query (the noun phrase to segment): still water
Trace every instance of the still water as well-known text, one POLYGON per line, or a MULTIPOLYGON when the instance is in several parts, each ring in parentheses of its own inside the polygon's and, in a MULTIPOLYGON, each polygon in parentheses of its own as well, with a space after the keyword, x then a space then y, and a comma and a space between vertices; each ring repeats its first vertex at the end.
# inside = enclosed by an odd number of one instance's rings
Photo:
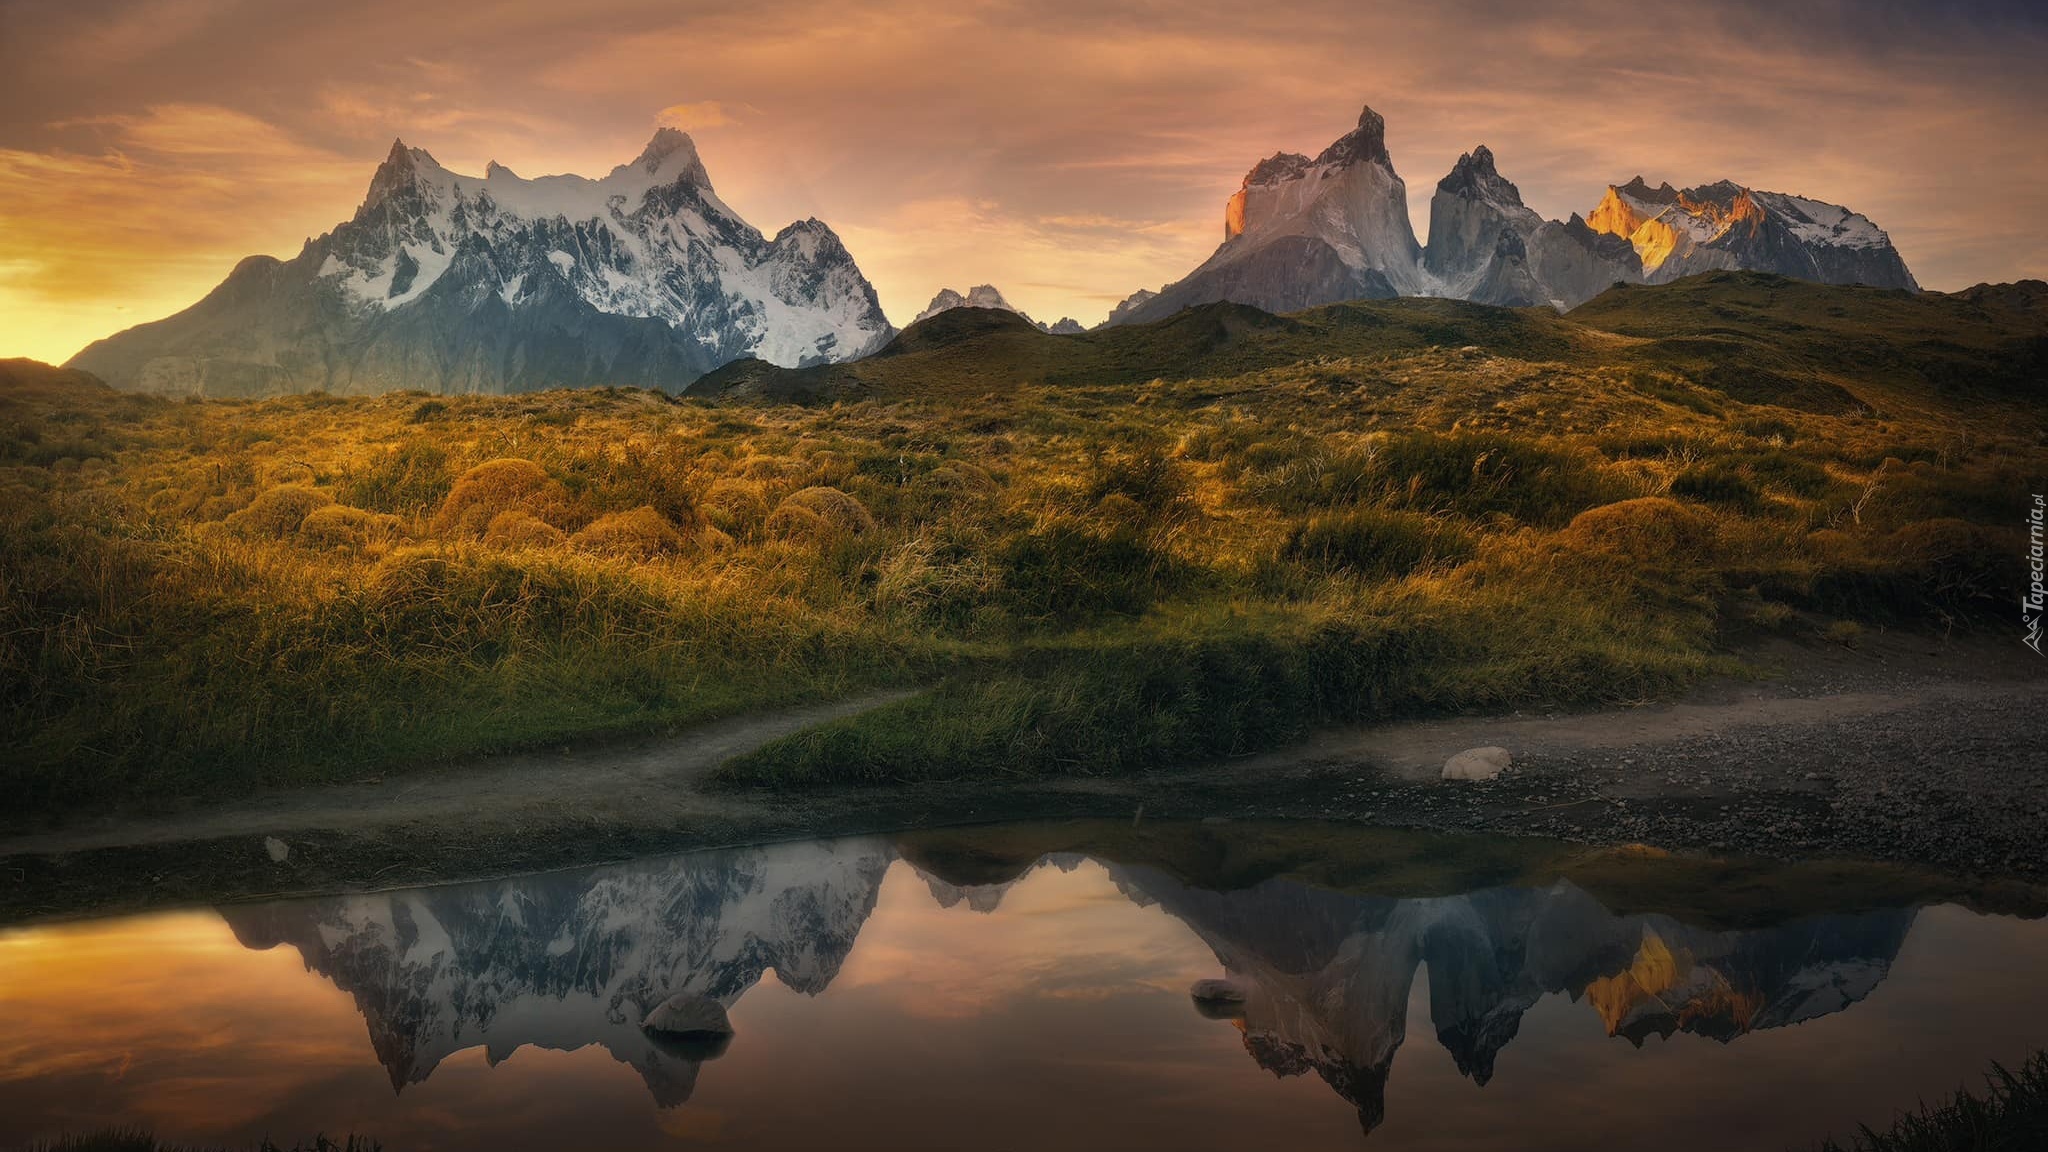
POLYGON ((1384 833, 1063 827, 778 844, 471 884, 0 930, 0 1146, 119 1124, 208 1145, 362 1132, 388 1148, 1225 1148, 1378 1149, 1801 1148, 1957 1086, 2048 1041, 2048 924, 1943 905, 1891 906, 1852 884, 1837 912, 1750 875, 1740 893, 1712 890, 1666 860, 1555 868, 1384 833), (647 1008, 683 990, 727 1004, 737 1035, 714 1059, 662 1047, 636 1027, 647 1008), (1247 997, 1235 1012, 1197 1011, 1189 985, 1222 976, 1247 997), (1273 844, 1309 843, 1280 861, 1273 844))

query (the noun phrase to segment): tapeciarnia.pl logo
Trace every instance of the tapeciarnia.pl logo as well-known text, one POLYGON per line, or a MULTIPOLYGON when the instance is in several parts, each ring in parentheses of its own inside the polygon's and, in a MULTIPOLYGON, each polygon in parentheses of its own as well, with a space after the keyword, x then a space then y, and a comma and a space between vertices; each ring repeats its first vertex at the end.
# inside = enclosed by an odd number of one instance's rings
POLYGON ((2030 585, 2022 601, 2022 620, 2026 630, 2023 642, 2038 654, 2042 654, 2042 625, 2044 604, 2048 604, 2048 587, 2044 587, 2044 572, 2048 572, 2048 559, 2044 559, 2044 518, 2048 516, 2048 497, 2035 492, 2028 518, 2030 585))

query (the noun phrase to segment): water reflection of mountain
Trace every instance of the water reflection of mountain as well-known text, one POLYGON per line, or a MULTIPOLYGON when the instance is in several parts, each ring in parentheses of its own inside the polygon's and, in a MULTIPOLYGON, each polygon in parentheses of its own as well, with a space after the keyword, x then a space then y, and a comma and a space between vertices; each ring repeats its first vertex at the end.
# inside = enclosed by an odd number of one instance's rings
POLYGON ((1634 1041, 1686 1031, 1722 1040, 1840 1011, 1868 995, 1885 976, 1915 917, 1911 909, 1813 917, 1765 930, 1700 931, 1661 915, 1616 916, 1569 882, 1546 888, 1494 888, 1456 897, 1412 899, 1340 895, 1281 880, 1226 894, 1195 889, 1151 868, 1112 868, 1126 893, 1157 903, 1199 934, 1246 997, 1241 1018, 1245 1047, 1260 1065, 1283 1077, 1314 1071, 1356 1107, 1368 1132, 1383 1116, 1386 1077, 1405 1033, 1410 988, 1419 966, 1427 963, 1430 1016, 1459 1070, 1482 1085, 1493 1076, 1496 1055, 1516 1035, 1523 1013, 1549 992, 1586 1000, 1613 1034, 1634 1041))
POLYGON ((394 1087, 426 1079, 444 1057, 481 1044, 493 1064, 524 1044, 570 1051, 595 1042, 637 1069, 660 1105, 681 1104, 694 1088, 698 1060, 659 1045, 637 1027, 647 1010, 674 993, 695 991, 730 1006, 770 968, 792 990, 816 995, 835 977, 874 904, 893 853, 885 842, 859 840, 775 845, 477 884, 222 910, 240 942, 255 949, 291 943, 310 967, 353 996, 394 1087))
MULTIPOLYGON (((1548 992, 1585 1000, 1613 1034, 1636 1042, 1682 1030, 1722 1040, 1839 1011, 1865 997, 1884 977, 1914 918, 1910 910, 1814 917, 1756 931, 1705 931, 1661 915, 1615 915, 1574 885, 1488 888, 1461 896, 1412 899, 1344 894, 1280 879, 1225 893, 1193 887, 1160 867, 1106 864, 1115 883, 1135 903, 1158 906, 1193 929, 1247 997, 1237 1023, 1254 1060, 1279 1076, 1315 1072, 1356 1107, 1368 1131, 1383 1116, 1385 1079, 1404 1036, 1411 985, 1424 963, 1436 1035, 1464 1073, 1483 1085, 1528 1008, 1548 992)), ((811 995, 825 990, 850 952, 897 854, 884 840, 845 840, 739 849, 498 882, 224 910, 237 937, 250 948, 293 944, 308 965, 354 997, 394 1088, 425 1079, 446 1056, 480 1044, 494 1063, 524 1044, 566 1050, 597 1043, 636 1069, 664 1107, 689 1098, 702 1056, 659 1046, 636 1026, 648 1008, 676 992, 702 993, 730 1006, 771 967, 786 986, 811 995)), ((920 868, 918 873, 941 906, 993 911, 1017 878, 961 884, 920 868)), ((1039 863, 1071 872, 1085 857, 1059 853, 1039 863)))

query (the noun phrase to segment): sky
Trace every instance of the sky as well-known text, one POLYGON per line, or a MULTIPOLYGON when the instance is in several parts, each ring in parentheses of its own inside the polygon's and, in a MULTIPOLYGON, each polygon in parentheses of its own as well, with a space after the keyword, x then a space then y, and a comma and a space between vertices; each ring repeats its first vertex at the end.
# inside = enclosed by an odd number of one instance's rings
POLYGON ((1036 318, 1097 321, 1126 294, 1183 276, 1220 242, 1222 205, 1254 161, 1281 150, 1313 153, 1353 126, 1363 103, 1382 111, 1418 234, 1426 234, 1428 195, 1462 152, 1485 142, 1531 206, 1550 218, 1590 210, 1606 186, 1636 175, 1684 186, 1724 179, 1849 205, 1884 226, 1925 288, 2048 276, 2048 16, 2022 4, 1878 0, 1747 3, 1467 0, 1382 5, 1352 0, 1114 0, 699 3, 692 0, 521 0, 444 4, 423 0, 0 0, 0 354, 61 361, 91 340, 192 304, 250 253, 286 256, 351 215, 395 136, 466 173, 494 159, 523 175, 603 172, 632 159, 661 124, 691 133, 721 197, 765 233, 814 215, 839 232, 896 324, 906 324, 940 288, 992 283, 1036 318))

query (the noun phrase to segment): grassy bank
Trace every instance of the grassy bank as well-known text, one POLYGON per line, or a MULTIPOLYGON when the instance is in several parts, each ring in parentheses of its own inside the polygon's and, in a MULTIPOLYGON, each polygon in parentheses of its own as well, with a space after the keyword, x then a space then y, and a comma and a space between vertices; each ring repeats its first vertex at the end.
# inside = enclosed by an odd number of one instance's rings
MULTIPOLYGON (((725 769, 732 783, 807 783, 1127 769, 1267 748, 1330 720, 1667 695, 1712 667, 1730 628, 1780 630, 1853 644, 1858 628, 1958 625, 2011 597, 2029 477, 2047 472, 2039 410, 2023 387, 1932 378, 1899 356, 1858 374, 1786 359, 1797 340, 1777 336, 1765 385, 1731 383, 1757 351, 1669 344, 1538 313, 1401 301, 1246 323, 1213 313, 1102 338, 924 328, 800 405, 737 389, 700 399, 621 389, 502 397, 304 396, 234 402, 127 396, 15 369, 0 398, 0 782, 26 811, 353 777, 462 754, 663 728, 882 685, 932 684, 932 694, 778 743, 725 769), (1139 377, 1139 362, 1176 366, 1165 378, 1139 377)), ((1827 308, 1886 308, 1896 295, 1811 288, 1827 308)))
POLYGON ((2048 1147, 2048 1053, 2035 1052, 2015 1071, 1994 1064, 1981 1093, 1960 1088, 1954 1097, 1900 1116, 1891 1128, 1881 1133, 1866 1127, 1846 1145, 1830 1139, 1820 1152, 2001 1152, 2048 1147))

